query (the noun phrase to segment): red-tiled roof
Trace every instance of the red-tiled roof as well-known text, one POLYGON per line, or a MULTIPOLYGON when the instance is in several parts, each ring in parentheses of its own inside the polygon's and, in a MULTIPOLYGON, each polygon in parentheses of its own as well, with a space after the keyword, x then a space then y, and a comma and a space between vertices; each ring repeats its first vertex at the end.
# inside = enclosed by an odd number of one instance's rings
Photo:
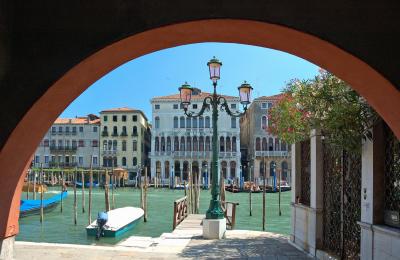
POLYGON ((79 117, 75 118, 57 118, 54 124, 100 124, 100 119, 97 118, 93 120, 89 120, 89 118, 87 117, 79 117))
MULTIPOLYGON (((174 94, 165 96, 161 96, 152 98, 152 101, 157 100, 180 100, 180 94, 178 93, 179 94, 174 94)), ((206 97, 210 95, 211 95, 211 93, 205 92, 201 92, 201 93, 194 95, 192 95, 192 101, 195 101, 202 100, 206 97)), ((235 99, 239 99, 239 97, 230 96, 226 95, 220 95, 227 99, 231 99, 229 100, 235 99)))
POLYGON ((270 96, 262 96, 254 99, 254 101, 276 101, 280 99, 280 98, 285 94, 282 93, 278 94, 270 96))

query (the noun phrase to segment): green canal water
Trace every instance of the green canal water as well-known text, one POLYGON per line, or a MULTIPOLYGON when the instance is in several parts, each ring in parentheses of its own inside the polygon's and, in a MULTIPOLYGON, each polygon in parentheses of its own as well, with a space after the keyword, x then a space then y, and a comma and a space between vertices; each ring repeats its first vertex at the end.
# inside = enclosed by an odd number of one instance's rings
MULTIPOLYGON (((86 235, 85 227, 88 225, 88 190, 85 191, 86 205, 86 213, 82 213, 82 199, 80 190, 77 191, 78 203, 78 223, 74 226, 73 215, 73 191, 70 187, 68 196, 64 201, 63 211, 61 214, 59 205, 52 211, 45 214, 42 225, 39 220, 39 215, 28 216, 20 219, 20 230, 17 240, 24 241, 59 243, 86 244, 112 245, 130 236, 142 236, 157 237, 166 232, 172 232, 173 212, 173 201, 184 196, 184 190, 156 189, 152 188, 148 190, 148 220, 146 223, 142 221, 133 229, 118 238, 103 238, 97 241, 93 238, 86 235)), ((227 201, 239 202, 236 214, 236 229, 255 230, 262 231, 262 193, 252 194, 252 216, 249 216, 249 193, 234 193, 226 192, 227 201)), ((281 192, 281 209, 282 215, 278 216, 278 193, 274 193, 266 194, 266 231, 288 235, 290 231, 290 192, 281 192)), ((140 190, 131 188, 119 188, 114 191, 115 197, 116 207, 132 206, 139 207, 140 199, 140 190)), ((94 189, 92 193, 93 203, 92 218, 96 217, 98 212, 104 210, 104 189, 94 189)), ((202 191, 200 198, 200 213, 205 214, 209 204, 210 196, 210 191, 202 191)), ((58 189, 50 188, 49 191, 45 194, 45 198, 53 196, 55 194, 59 193, 58 189)), ((26 193, 23 193, 22 198, 26 198, 26 193)))

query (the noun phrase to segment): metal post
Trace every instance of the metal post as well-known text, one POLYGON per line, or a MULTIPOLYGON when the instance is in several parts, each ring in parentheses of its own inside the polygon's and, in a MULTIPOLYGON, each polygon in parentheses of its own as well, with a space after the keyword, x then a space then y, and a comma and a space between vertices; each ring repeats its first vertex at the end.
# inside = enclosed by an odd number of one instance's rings
POLYGON ((212 197, 209 208, 206 214, 206 219, 224 219, 224 213, 221 207, 220 199, 218 199, 219 193, 219 189, 220 189, 219 185, 218 156, 218 129, 217 125, 218 117, 218 97, 216 93, 216 88, 217 84, 215 81, 213 84, 214 90, 212 98, 212 114, 213 134, 213 138, 212 142, 213 147, 212 162, 212 186, 211 193, 212 197))

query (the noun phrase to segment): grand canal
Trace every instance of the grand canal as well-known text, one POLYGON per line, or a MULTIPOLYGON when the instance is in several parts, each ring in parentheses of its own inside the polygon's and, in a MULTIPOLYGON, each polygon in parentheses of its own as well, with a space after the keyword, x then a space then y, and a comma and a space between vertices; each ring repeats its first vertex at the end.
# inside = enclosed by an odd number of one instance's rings
MULTIPOLYGON (((64 203, 63 211, 61 214, 59 205, 52 211, 45 214, 42 225, 39 220, 39 215, 30 216, 20 219, 20 230, 17 240, 24 241, 81 244, 90 244, 113 245, 125 238, 133 235, 138 236, 159 237, 163 232, 172 232, 173 206, 173 201, 184 196, 184 190, 157 189, 149 188, 148 195, 148 221, 145 223, 142 221, 132 230, 117 238, 103 238, 99 241, 87 236, 85 228, 88 224, 88 190, 85 191, 86 205, 86 213, 82 213, 82 204, 81 191, 77 190, 78 204, 78 223, 74 226, 73 215, 73 191, 70 187, 68 196, 64 203)), ((262 230, 262 193, 252 194, 252 216, 249 216, 249 193, 234 193, 226 192, 227 201, 238 202, 236 226, 235 229, 258 230, 262 230)), ((288 235, 290 231, 290 192, 281 192, 281 209, 282 215, 278 216, 278 193, 274 193, 266 194, 266 231, 288 235)), ((119 188, 114 191, 116 207, 131 206, 140 207, 140 190, 131 188, 119 188)), ((104 189, 94 189, 92 195, 93 201, 92 218, 96 217, 98 212, 104 210, 104 189)), ((202 191, 200 198, 200 213, 204 213, 207 210, 210 198, 210 191, 202 191)), ((45 198, 50 197, 60 191, 51 187, 45 195, 45 198)), ((26 193, 23 193, 22 198, 26 198, 26 193)))

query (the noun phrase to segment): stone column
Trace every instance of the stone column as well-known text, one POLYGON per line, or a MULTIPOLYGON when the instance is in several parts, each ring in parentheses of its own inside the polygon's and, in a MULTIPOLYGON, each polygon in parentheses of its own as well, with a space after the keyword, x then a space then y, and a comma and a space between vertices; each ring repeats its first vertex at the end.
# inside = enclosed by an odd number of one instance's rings
POLYGON ((14 259, 14 250, 15 236, 11 236, 11 237, 4 238, 0 238, 0 259, 4 259, 5 260, 10 259, 14 259))
POLYGON ((361 200, 361 220, 359 224, 361 228, 361 259, 374 259, 374 255, 377 253, 372 249, 375 247, 374 243, 375 237, 373 229, 373 224, 383 224, 383 219, 385 186, 384 185, 384 140, 383 125, 380 123, 375 126, 373 130, 373 140, 367 140, 363 143, 362 150, 362 177, 361 200))
POLYGON ((310 168, 310 207, 311 209, 310 214, 312 223, 309 227, 309 231, 311 235, 309 243, 310 245, 310 253, 314 255, 316 254, 316 250, 322 248, 323 244, 323 218, 322 214, 323 206, 323 149, 320 131, 315 129, 311 131, 310 142, 310 155, 311 159, 310 168))
POLYGON ((297 208, 297 200, 300 196, 300 191, 301 187, 300 180, 300 170, 301 152, 301 148, 300 143, 296 143, 291 145, 291 166, 292 164, 291 185, 292 189, 291 196, 292 213, 291 224, 291 233, 290 238, 291 242, 296 243, 296 231, 298 219, 297 208))

